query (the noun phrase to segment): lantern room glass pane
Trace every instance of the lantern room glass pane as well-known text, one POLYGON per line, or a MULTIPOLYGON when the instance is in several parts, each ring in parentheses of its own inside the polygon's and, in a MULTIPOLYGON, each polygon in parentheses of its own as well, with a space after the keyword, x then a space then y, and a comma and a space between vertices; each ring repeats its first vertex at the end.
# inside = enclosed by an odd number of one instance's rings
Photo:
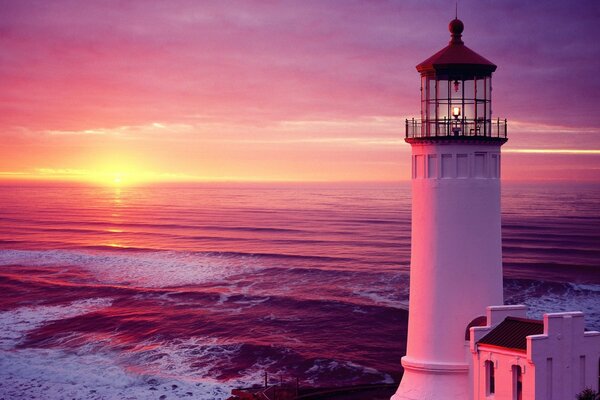
POLYGON ((428 100, 435 101, 436 97, 436 82, 434 78, 432 77, 428 77, 428 85, 427 98, 428 100))
POLYGON ((470 99, 475 99, 475 84, 473 80, 465 80, 464 83, 464 96, 465 100, 470 99))
POLYGON ((469 119, 470 120, 475 118, 475 106, 473 101, 471 100, 465 100, 464 108, 463 113, 465 119, 469 119))
POLYGON ((486 77, 486 100, 491 101, 491 89, 492 91, 491 84, 491 77, 486 77))
POLYGON ((438 103, 439 105, 438 110, 437 117, 439 120, 448 119, 449 117, 449 105, 447 101, 439 101, 438 103))
POLYGON ((438 80, 437 82, 438 88, 437 95, 437 99, 440 100, 449 99, 449 87, 450 81, 446 80, 438 80))
POLYGON ((485 78, 477 78, 475 82, 476 82, 476 99, 481 100, 485 100, 485 78))
POLYGON ((431 120, 436 118, 436 103, 434 102, 429 102, 428 105, 427 110, 427 114, 426 119, 431 120))
POLYGON ((479 120, 483 120, 485 116, 485 111, 484 106, 485 108, 485 102, 479 101, 477 103, 476 115, 476 119, 479 120))
POLYGON ((463 95, 463 85, 462 81, 458 80, 451 81, 450 88, 451 98, 454 99, 462 99, 463 95))

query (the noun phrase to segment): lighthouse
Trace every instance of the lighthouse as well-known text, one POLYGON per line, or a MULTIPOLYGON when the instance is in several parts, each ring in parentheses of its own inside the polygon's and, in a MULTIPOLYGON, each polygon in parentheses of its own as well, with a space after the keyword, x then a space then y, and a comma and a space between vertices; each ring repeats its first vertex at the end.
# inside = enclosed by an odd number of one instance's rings
POLYGON ((392 400, 463 400, 472 398, 472 391, 468 328, 475 325, 485 325, 485 306, 503 304, 500 202, 501 147, 507 140, 506 120, 492 119, 492 73, 497 69, 495 65, 466 46, 462 40, 463 24, 458 18, 449 23, 451 38, 449 45, 418 65, 417 69, 421 77, 421 119, 406 120, 406 141, 412 146, 412 236, 407 354, 401 359, 405 374, 392 400))

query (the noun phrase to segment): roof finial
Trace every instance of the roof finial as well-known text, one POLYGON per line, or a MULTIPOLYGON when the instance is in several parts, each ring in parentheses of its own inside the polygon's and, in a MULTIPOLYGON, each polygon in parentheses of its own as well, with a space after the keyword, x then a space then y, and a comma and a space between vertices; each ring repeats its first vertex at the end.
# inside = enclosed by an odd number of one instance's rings
POLYGON ((455 4, 455 19, 458 19, 458 0, 457 0, 455 4))
POLYGON ((463 42, 461 38, 463 30, 464 30, 464 24, 460 20, 456 18, 456 19, 452 20, 449 25, 449 30, 451 34, 451 39, 450 44, 463 44, 463 42))

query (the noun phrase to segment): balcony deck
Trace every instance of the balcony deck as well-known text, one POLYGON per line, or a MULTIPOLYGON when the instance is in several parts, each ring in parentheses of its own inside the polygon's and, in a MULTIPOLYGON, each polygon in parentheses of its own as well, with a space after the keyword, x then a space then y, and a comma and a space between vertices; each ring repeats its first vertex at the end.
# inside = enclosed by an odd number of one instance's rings
POLYGON ((472 120, 466 119, 450 120, 446 119, 442 120, 430 120, 406 119, 406 133, 405 140, 410 143, 414 143, 424 141, 462 141, 467 140, 471 141, 486 142, 503 143, 507 141, 507 123, 506 119, 488 120, 472 120))

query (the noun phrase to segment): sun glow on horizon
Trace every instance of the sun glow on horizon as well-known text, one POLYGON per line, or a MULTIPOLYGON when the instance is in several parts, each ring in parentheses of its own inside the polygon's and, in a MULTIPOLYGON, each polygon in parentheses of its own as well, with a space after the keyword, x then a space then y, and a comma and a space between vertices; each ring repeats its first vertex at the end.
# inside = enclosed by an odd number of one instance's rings
POLYGON ((119 187, 131 185, 136 185, 149 183, 194 180, 189 176, 174 174, 157 173, 150 171, 137 171, 133 169, 126 171, 120 171, 116 172, 108 170, 62 169, 41 168, 31 171, 7 172, 0 172, 0 181, 25 181, 29 180, 34 181, 57 181, 87 183, 109 186, 119 187))

